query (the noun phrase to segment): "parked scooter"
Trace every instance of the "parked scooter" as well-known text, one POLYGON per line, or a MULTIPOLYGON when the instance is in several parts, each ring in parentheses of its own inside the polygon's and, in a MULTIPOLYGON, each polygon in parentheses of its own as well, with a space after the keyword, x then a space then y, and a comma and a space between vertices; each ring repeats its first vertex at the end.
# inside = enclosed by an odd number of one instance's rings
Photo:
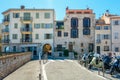
POLYGON ((114 62, 111 66, 110 70, 110 74, 113 75, 114 72, 119 72, 120 74, 120 56, 117 56, 114 62))

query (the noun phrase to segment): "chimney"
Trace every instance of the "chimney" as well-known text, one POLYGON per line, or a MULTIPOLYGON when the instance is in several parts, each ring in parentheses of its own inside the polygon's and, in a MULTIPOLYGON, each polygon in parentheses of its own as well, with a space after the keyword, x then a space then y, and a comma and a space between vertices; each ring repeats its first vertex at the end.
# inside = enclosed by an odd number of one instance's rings
POLYGON ((25 6, 23 5, 21 5, 21 9, 25 9, 25 6))
POLYGON ((67 5, 66 10, 68 10, 69 9, 67 5))

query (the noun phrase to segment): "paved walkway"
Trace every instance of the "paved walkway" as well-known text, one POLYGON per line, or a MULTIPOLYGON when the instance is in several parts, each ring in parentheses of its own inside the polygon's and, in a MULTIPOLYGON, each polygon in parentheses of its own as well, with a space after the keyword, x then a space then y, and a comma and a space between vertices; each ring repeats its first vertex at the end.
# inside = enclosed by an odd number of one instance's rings
POLYGON ((25 65, 18 69, 14 72, 8 76, 4 79, 2 80, 39 80, 40 66, 39 61, 37 60, 33 61, 31 61, 25 64, 25 65))
POLYGON ((52 60, 48 62, 45 67, 45 71, 47 76, 47 80, 108 80, 104 78, 96 74, 95 74, 92 72, 86 69, 75 62, 71 60, 52 60))

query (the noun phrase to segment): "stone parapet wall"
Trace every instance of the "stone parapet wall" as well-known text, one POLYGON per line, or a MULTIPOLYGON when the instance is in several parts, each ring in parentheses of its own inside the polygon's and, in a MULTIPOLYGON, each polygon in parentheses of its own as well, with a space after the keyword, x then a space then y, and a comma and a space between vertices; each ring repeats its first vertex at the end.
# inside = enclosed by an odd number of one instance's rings
POLYGON ((8 75, 17 69, 21 66, 25 64, 26 63, 31 60, 31 55, 33 55, 29 52, 25 52, 27 53, 20 53, 16 54, 18 53, 14 54, 8 55, 0 57, 0 80, 1 80, 8 75))

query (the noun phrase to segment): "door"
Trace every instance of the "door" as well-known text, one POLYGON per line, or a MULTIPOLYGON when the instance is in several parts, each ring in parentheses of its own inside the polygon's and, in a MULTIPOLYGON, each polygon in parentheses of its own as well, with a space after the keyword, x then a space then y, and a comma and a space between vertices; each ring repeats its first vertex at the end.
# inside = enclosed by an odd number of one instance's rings
POLYGON ((97 53, 101 54, 100 53, 100 46, 97 46, 97 53))
POLYGON ((73 44, 71 43, 69 43, 69 51, 72 52, 73 50, 73 44))

